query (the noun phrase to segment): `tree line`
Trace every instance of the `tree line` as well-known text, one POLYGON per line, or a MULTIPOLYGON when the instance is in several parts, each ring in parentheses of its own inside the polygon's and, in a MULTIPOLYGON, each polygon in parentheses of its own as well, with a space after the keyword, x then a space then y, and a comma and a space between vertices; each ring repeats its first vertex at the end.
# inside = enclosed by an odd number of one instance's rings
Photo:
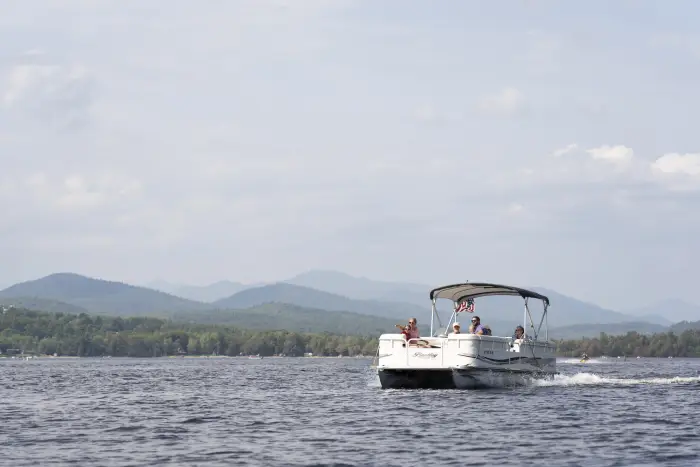
POLYGON ((562 340, 557 342, 557 351, 560 356, 577 357, 585 352, 590 358, 604 355, 614 357, 622 356, 635 357, 700 357, 700 329, 693 329, 689 328, 677 334, 673 332, 667 332, 651 334, 642 334, 635 332, 629 332, 624 335, 608 335, 602 332, 598 338, 575 340, 562 340))
POLYGON ((271 331, 250 331, 223 325, 184 324, 151 317, 111 317, 82 314, 51 313, 15 308, 2 308, 0 312, 0 351, 4 354, 24 352, 46 355, 72 356, 157 357, 179 355, 225 355, 229 356, 250 355, 270 356, 274 355, 301 356, 308 352, 318 356, 342 356, 375 355, 377 346, 376 337, 364 336, 298 333, 281 330, 271 331))
MULTIPOLYGON (((300 356, 309 353, 319 356, 375 356, 377 349, 377 335, 345 335, 325 333, 304 333, 281 330, 253 331, 226 325, 180 323, 154 317, 111 317, 96 315, 42 312, 10 307, 0 307, 0 352, 7 354, 17 352, 69 356, 157 357, 179 355, 253 355, 270 356, 275 355, 300 356)), ((648 335, 631 332, 624 335, 608 335, 602 332, 598 338, 556 341, 558 356, 577 357, 584 353, 590 356, 667 357, 700 357, 700 329, 687 329, 679 333, 667 332, 648 335)))

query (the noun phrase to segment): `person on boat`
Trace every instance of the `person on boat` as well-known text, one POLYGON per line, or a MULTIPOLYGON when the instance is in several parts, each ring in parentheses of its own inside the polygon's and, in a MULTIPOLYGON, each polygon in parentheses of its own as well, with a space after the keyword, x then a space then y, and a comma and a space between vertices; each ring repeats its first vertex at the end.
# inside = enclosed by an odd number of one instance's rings
POLYGON ((471 324, 469 328, 469 332, 472 334, 480 335, 484 335, 485 333, 484 327, 481 325, 480 321, 480 317, 476 316, 474 316, 471 320, 471 324))
POLYGON ((453 325, 453 329, 452 334, 460 334, 461 332, 461 328, 460 323, 456 322, 453 325))
POLYGON ((515 328, 514 339, 522 339, 524 336, 524 328, 521 326, 519 325, 515 328))
POLYGON ((419 338, 419 331, 417 325, 417 318, 410 318, 407 326, 395 325, 402 330, 402 336, 403 334, 406 341, 410 339, 415 339, 419 338))

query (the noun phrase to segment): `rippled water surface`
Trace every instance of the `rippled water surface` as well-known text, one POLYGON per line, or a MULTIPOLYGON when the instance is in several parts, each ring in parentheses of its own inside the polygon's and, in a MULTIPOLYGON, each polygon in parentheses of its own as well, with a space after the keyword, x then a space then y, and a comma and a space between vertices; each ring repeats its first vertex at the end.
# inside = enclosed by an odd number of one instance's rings
POLYGON ((195 358, 191 359, 44 359, 25 361, 0 359, 0 466, 69 465, 415 465, 700 465, 700 361, 689 359, 596 360, 585 364, 559 359, 560 375, 555 381, 527 388, 483 391, 433 391, 381 390, 367 359, 282 359, 195 358))

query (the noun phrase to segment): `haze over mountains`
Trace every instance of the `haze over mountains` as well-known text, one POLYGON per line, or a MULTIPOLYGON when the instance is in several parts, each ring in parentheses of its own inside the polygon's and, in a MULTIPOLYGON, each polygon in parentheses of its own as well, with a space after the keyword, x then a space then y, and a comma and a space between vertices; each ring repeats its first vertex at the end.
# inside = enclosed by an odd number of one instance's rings
POLYGON ((226 280, 222 280, 208 285, 203 286, 180 284, 175 284, 164 281, 154 281, 147 285, 147 287, 180 297, 201 302, 210 303, 220 299, 228 297, 248 288, 265 284, 251 284, 249 285, 226 280))
MULTIPOLYGON (((257 328, 261 326, 296 327, 319 330, 353 330, 357 332, 391 331, 394 322, 403 322, 410 316, 417 317, 424 328, 429 327, 429 285, 387 282, 355 277, 335 271, 310 271, 281 282, 262 285, 222 281, 203 287, 171 284, 160 282, 151 284, 161 290, 116 282, 90 278, 72 273, 60 273, 17 284, 0 291, 0 304, 10 304, 48 311, 118 315, 152 315, 199 322, 217 322, 257 328)), ((700 306, 669 300, 672 306, 658 305, 625 313, 607 309, 542 288, 525 286, 548 296, 551 302, 549 321, 551 335, 597 335, 600 331, 622 333, 632 330, 643 332, 664 331, 671 322, 700 320, 700 306)), ((477 300, 477 314, 498 333, 509 333, 513 326, 523 320, 523 301, 518 297, 484 297, 477 300)), ((443 323, 450 317, 451 303, 444 301, 438 305, 443 323)), ((541 304, 534 299, 529 304, 537 323, 541 314, 541 304)))
POLYGON ((665 318, 673 322, 688 321, 692 321, 700 319, 700 306, 677 299, 668 299, 646 307, 626 310, 626 314, 647 318, 657 316, 660 314, 665 318))

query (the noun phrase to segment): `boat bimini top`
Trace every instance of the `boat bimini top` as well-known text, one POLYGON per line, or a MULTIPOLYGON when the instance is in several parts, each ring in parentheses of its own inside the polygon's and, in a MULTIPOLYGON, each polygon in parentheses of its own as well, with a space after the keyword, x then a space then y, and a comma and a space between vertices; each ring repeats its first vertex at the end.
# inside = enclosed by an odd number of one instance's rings
POLYGON ((434 318, 438 319, 438 323, 441 327, 440 319, 436 307, 436 299, 447 299, 453 302, 454 306, 451 317, 447 324, 446 333, 452 321, 460 310, 460 306, 464 307, 468 303, 472 303, 475 298, 489 296, 521 296, 524 300, 524 313, 523 326, 525 330, 525 337, 529 337, 527 331, 529 327, 532 331, 532 338, 537 339, 543 324, 545 325, 545 340, 548 340, 548 332, 547 313, 550 302, 548 297, 533 291, 517 287, 490 283, 467 282, 463 283, 441 286, 430 291, 430 299, 432 303, 431 326, 430 336, 434 336, 434 318), (543 313, 538 327, 536 329, 528 303, 530 298, 542 301, 543 305, 543 313))

